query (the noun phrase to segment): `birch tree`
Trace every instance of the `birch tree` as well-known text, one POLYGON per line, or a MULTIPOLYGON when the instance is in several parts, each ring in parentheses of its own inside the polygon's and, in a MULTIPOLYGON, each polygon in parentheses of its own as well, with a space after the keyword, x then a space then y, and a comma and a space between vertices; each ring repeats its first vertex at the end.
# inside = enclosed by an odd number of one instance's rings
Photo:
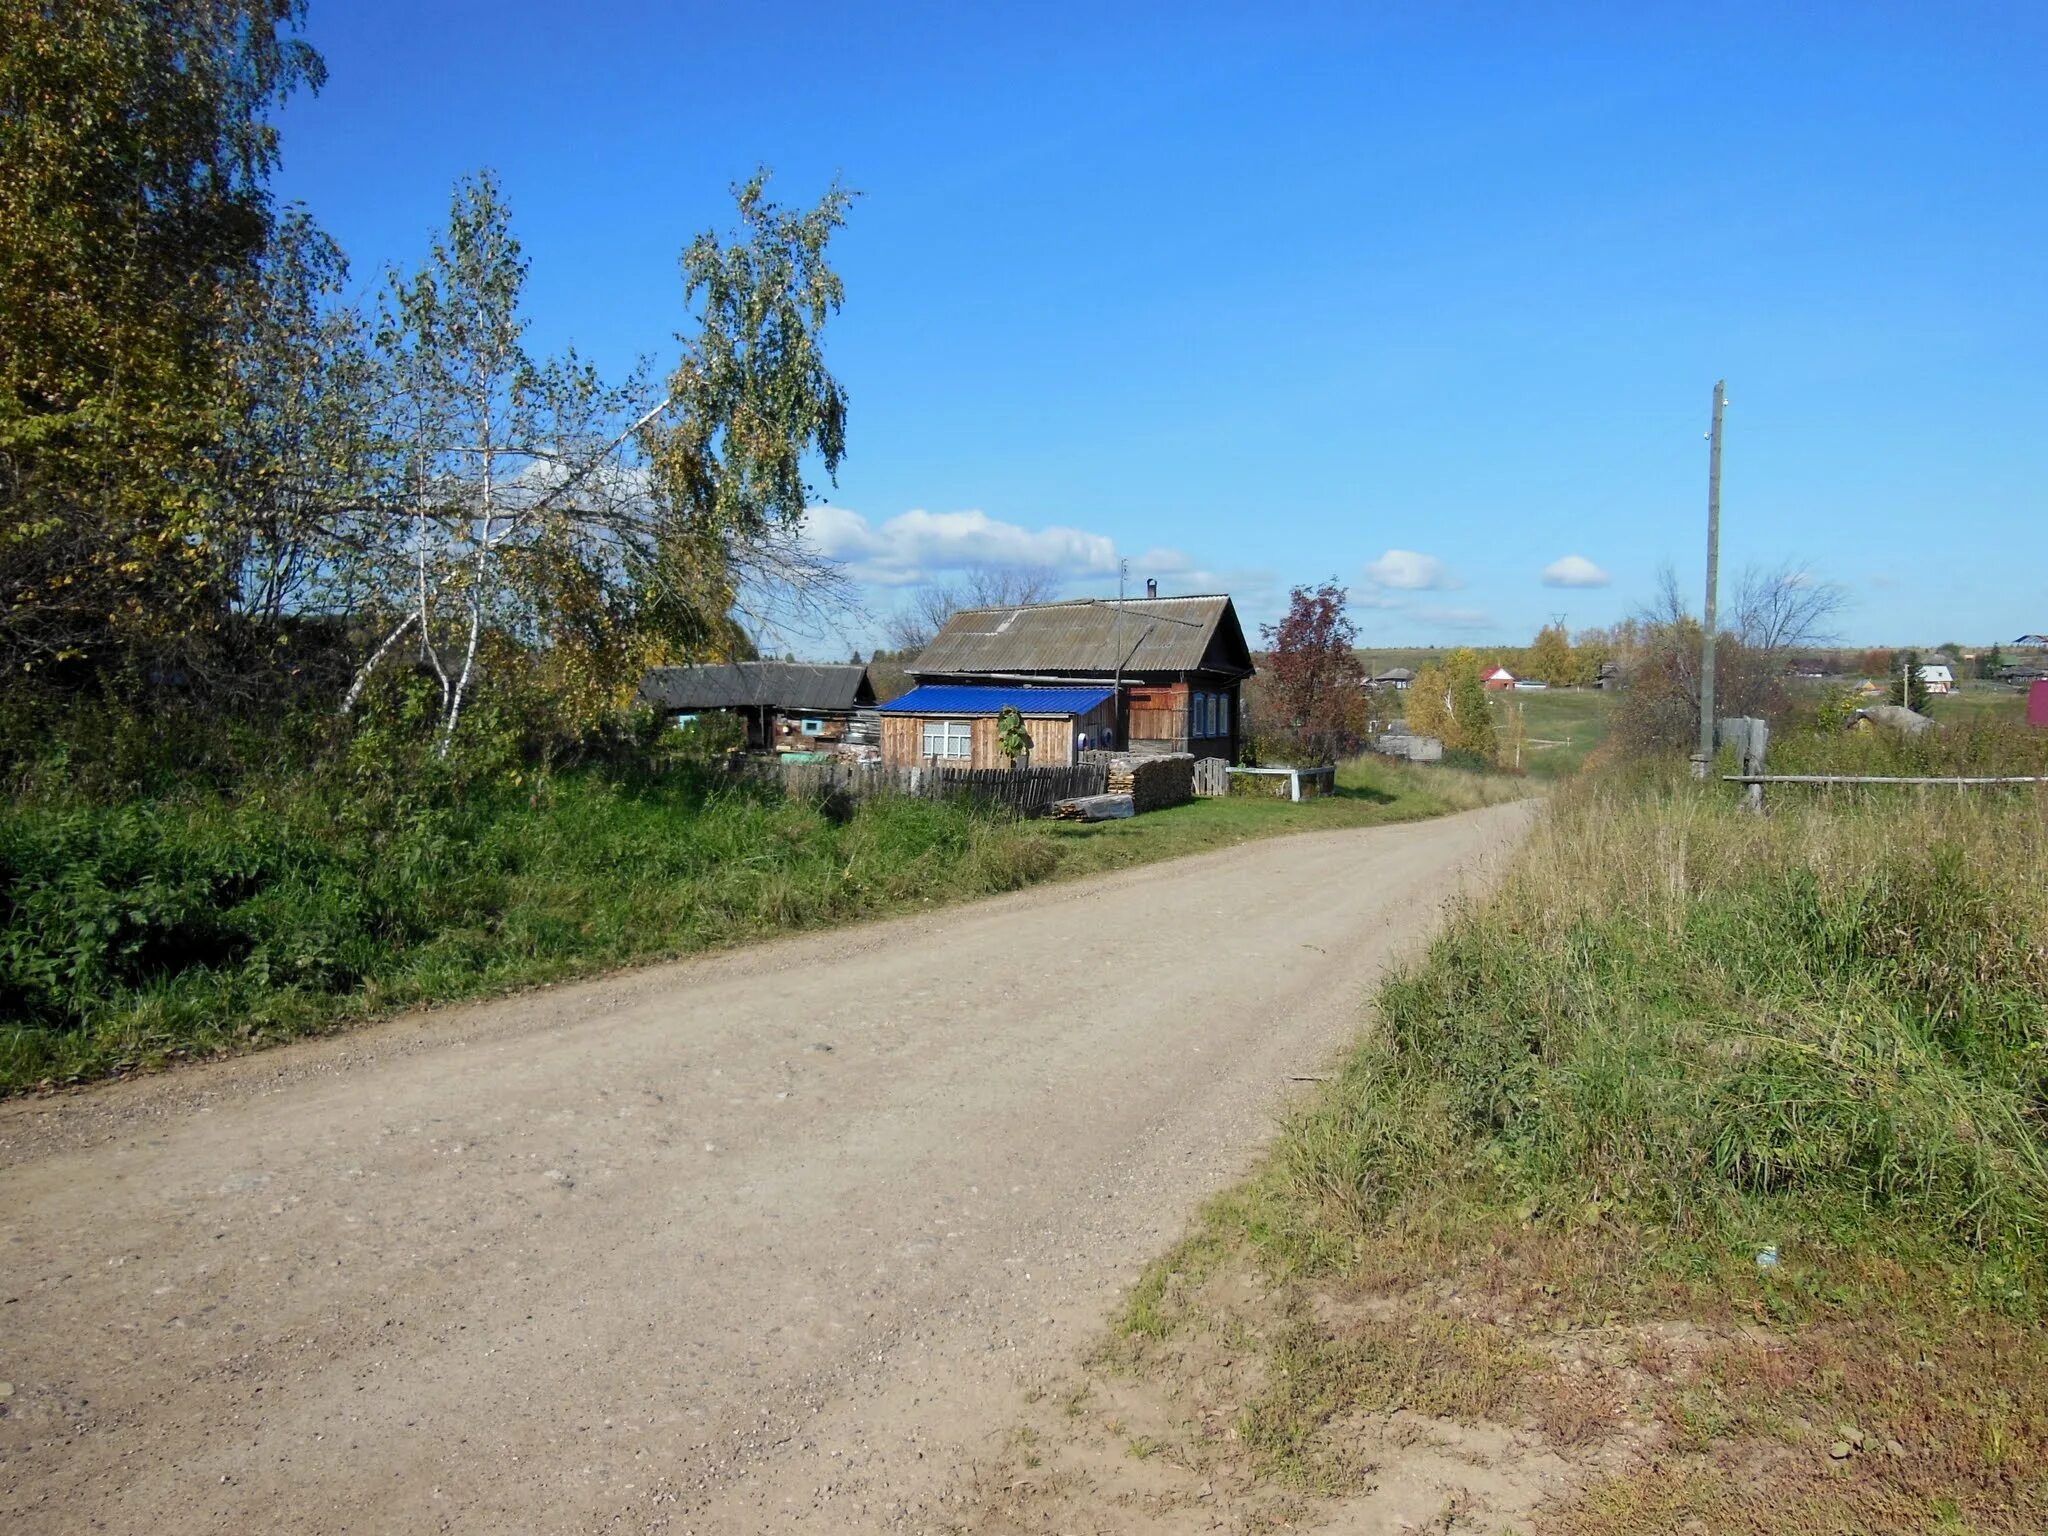
POLYGON ((696 307, 678 366, 658 393, 643 368, 616 385, 574 354, 543 362, 529 355, 520 304, 527 269, 496 179, 484 174, 457 187, 448 227, 417 274, 391 279, 377 341, 387 376, 386 422, 395 485, 360 564, 389 618, 342 701, 353 710, 378 667, 408 655, 440 688, 439 745, 445 755, 491 660, 543 677, 571 716, 617 702, 651 659, 734 649, 740 638, 734 612, 784 623, 835 605, 845 592, 836 572, 797 537, 812 458, 831 474, 844 450, 845 394, 822 362, 821 329, 844 295, 825 248, 844 218, 846 195, 834 189, 814 210, 792 214, 767 201, 761 176, 736 189, 742 226, 734 239, 702 234, 682 254, 686 304, 696 307))

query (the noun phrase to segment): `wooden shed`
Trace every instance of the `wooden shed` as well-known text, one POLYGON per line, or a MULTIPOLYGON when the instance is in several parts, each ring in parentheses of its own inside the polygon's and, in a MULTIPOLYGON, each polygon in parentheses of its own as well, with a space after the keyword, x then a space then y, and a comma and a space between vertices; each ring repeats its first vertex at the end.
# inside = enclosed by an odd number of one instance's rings
POLYGON ((883 764, 892 766, 929 765, 996 770, 1013 766, 1001 749, 996 719, 1004 708, 1017 708, 1031 740, 1030 767, 1072 766, 1083 742, 1096 747, 1114 727, 1114 691, 1106 688, 1006 687, 955 685, 923 685, 880 707, 883 764))
POLYGON ((875 694, 864 665, 751 662, 655 668, 643 678, 638 701, 678 723, 687 723, 702 714, 729 713, 745 721, 747 747, 757 751, 809 751, 864 740, 872 744, 872 734, 863 734, 863 721, 871 731, 875 694))

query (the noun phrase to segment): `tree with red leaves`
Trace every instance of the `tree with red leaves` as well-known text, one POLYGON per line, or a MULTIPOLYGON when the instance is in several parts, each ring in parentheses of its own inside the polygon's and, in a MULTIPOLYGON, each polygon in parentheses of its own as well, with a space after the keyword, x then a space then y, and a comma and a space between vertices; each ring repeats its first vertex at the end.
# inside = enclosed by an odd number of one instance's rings
POLYGON ((1262 625, 1262 636, 1269 653, 1266 661, 1276 734, 1285 734, 1292 749, 1312 762, 1329 762, 1355 751, 1364 729, 1368 703, 1363 670, 1354 648, 1356 631, 1346 612, 1347 592, 1332 578, 1317 588, 1297 587, 1292 590, 1287 615, 1278 625, 1262 625))

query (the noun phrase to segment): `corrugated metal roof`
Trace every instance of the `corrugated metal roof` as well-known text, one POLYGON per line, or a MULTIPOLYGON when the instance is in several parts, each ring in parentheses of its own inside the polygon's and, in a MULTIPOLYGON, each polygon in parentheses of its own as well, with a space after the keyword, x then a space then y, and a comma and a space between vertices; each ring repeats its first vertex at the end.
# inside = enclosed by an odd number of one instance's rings
POLYGON ((962 610, 951 617, 909 669, 917 676, 1065 673, 1098 674, 1196 671, 1207 661, 1218 670, 1249 675, 1253 667, 1233 605, 1227 595, 1124 600, 1089 600, 1029 606, 962 610))
POLYGON ((680 711, 741 707, 766 707, 787 710, 847 711, 874 702, 865 666, 766 662, 742 662, 651 669, 640 684, 639 702, 654 708, 680 711))
POLYGON ((920 686, 880 707, 882 713, 959 716, 996 713, 1011 706, 1028 715, 1084 715, 1113 697, 1112 689, 1064 688, 988 687, 938 684, 920 686))

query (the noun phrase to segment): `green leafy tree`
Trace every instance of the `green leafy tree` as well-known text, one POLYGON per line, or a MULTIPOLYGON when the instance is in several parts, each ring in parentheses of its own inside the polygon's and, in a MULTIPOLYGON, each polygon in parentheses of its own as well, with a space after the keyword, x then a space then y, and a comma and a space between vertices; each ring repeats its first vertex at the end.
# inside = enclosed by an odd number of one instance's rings
POLYGON ((814 458, 831 477, 844 453, 848 398, 823 361, 823 330, 844 301, 844 284, 827 259, 830 239, 844 225, 852 195, 834 185, 811 210, 790 211, 767 199, 765 171, 733 189, 741 225, 731 238, 701 233, 682 254, 686 303, 696 306, 697 324, 656 414, 639 433, 661 515, 640 547, 640 576, 649 586, 650 614, 686 639, 698 637, 729 609, 740 577, 735 556, 795 533, 812 498, 804 467, 814 458))
POLYGON ((1453 734, 1446 739, 1446 749, 1467 753, 1491 763, 1497 759, 1499 747, 1491 709, 1491 700, 1483 681, 1481 660, 1475 651, 1464 647, 1451 652, 1445 660, 1453 734))
POLYGON ((1419 670, 1408 691, 1406 713, 1411 732, 1441 740, 1447 752, 1470 754, 1491 763, 1497 759, 1499 748, 1489 696, 1484 686, 1480 657, 1469 648, 1459 648, 1419 670))
POLYGON ((1614 652, 1609 632, 1596 629, 1582 631, 1573 639, 1571 687, 1591 687, 1598 682, 1602 666, 1612 659, 1614 652))
POLYGON ((384 494, 378 408, 380 381, 369 330, 359 312, 340 302, 348 267, 339 247, 298 210, 286 213, 255 275, 242 289, 235 325, 237 407, 219 446, 219 478, 228 507, 218 543, 223 578, 247 652, 232 659, 249 668, 265 649, 288 646, 293 615, 347 612, 357 569, 348 553, 352 519, 384 494))
POLYGON ((523 654, 550 672, 558 696, 602 689, 605 653, 622 651, 611 623, 625 578, 603 535, 627 495, 607 464, 625 435, 616 426, 632 399, 633 385, 609 387, 575 354, 543 363, 527 352, 522 302, 527 266, 497 180, 486 172, 457 186, 447 225, 416 274, 391 273, 376 336, 385 412, 379 435, 390 455, 391 497, 366 510, 356 574, 378 595, 378 607, 400 615, 359 669, 344 706, 353 707, 368 676, 404 642, 438 682, 440 750, 448 751, 480 673, 495 658, 501 671, 523 654))
POLYGON ((824 251, 845 202, 836 190, 811 214, 785 214, 764 200, 760 178, 738 190, 744 232, 729 245, 705 234, 683 254, 687 296, 702 303, 697 329, 660 400, 640 375, 613 386, 576 355, 541 361, 528 353, 522 301, 527 268, 498 182, 486 173, 457 187, 448 225, 417 274, 392 276, 377 339, 388 404, 381 430, 395 495, 368 511, 358 568, 388 620, 343 701, 352 710, 374 672, 391 658, 414 653, 439 684, 441 750, 452 745, 473 690, 489 676, 527 688, 527 710, 552 715, 552 729, 574 733, 617 706, 648 663, 681 654, 742 655, 753 649, 733 612, 745 576, 797 580, 814 573, 794 535, 809 497, 801 468, 811 452, 831 471, 843 450, 844 394, 823 367, 819 331, 841 296, 824 251))
POLYGON ((1406 693, 1405 716, 1409 729, 1417 736, 1430 737, 1449 742, 1456 726, 1451 713, 1451 686, 1449 673, 1442 664, 1433 662, 1419 668, 1406 693))
POLYGON ((0 654, 13 674, 209 626, 226 610, 221 545, 232 542, 219 450, 239 400, 233 341, 237 306, 279 231, 266 184, 279 155, 272 113, 297 87, 321 85, 325 66, 296 33, 304 12, 298 0, 0 0, 0 420, 0 654))
POLYGON ((1567 631, 1560 623, 1542 627, 1523 659, 1523 669, 1517 674, 1532 676, 1553 686, 1571 686, 1576 678, 1573 650, 1567 631))

